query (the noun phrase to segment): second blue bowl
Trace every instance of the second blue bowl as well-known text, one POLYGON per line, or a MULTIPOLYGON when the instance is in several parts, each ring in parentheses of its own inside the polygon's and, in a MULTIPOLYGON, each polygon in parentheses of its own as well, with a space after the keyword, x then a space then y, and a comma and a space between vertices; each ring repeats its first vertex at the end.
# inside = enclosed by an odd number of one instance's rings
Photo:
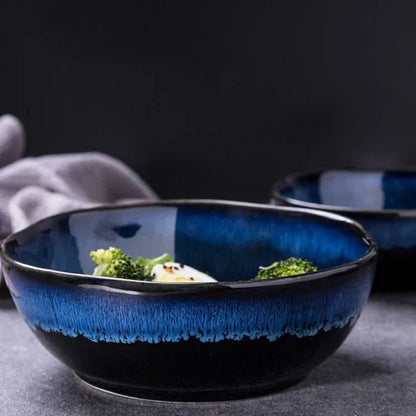
POLYGON ((416 268, 416 171, 404 170, 378 170, 342 169, 290 175, 276 182, 272 191, 272 204, 309 208, 334 212, 352 218, 362 224, 375 239, 379 248, 378 265, 374 285, 374 290, 416 290, 416 278, 414 277, 416 268))

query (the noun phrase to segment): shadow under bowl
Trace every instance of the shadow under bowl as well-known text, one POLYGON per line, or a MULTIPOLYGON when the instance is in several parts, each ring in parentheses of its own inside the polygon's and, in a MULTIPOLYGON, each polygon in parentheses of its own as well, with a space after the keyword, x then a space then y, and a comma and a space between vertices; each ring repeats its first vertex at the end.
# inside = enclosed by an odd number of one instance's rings
POLYGON ((352 218, 358 222, 375 238, 378 248, 378 263, 373 290, 378 291, 403 290, 416 290, 416 280, 414 276, 416 268, 416 171, 406 170, 381 170, 339 169, 296 174, 290 175, 276 182, 272 190, 272 204, 316 209, 328 211, 352 218))
POLYGON ((309 210, 220 201, 165 201, 120 207, 107 207, 68 213, 49 218, 9 237, 2 244, 1 257, 6 282, 17 308, 37 337, 48 350, 90 384, 117 393, 137 397, 170 400, 219 400, 263 394, 289 386, 299 381, 340 346, 357 320, 370 292, 374 273, 376 251, 374 242, 359 224, 340 216, 309 210), (89 251, 110 246, 119 247, 132 256, 153 257, 167 251, 177 260, 213 275, 219 282, 186 284, 148 282, 92 276, 93 264, 89 257, 89 251), (318 265, 318 272, 300 276, 262 281, 253 280, 259 267, 290 256, 308 258, 318 265))

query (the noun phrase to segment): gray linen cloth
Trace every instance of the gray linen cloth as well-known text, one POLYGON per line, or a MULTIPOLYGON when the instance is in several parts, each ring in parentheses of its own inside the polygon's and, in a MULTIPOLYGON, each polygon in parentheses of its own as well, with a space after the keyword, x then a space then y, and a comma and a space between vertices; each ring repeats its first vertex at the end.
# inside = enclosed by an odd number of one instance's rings
POLYGON ((120 161, 109 156, 98 152, 67 154, 22 158, 25 146, 25 137, 24 130, 19 120, 10 115, 5 115, 0 118, 0 240, 10 233, 19 230, 42 218, 62 212, 79 208, 84 208, 106 204, 119 204, 138 200, 157 199, 155 192, 135 173, 120 161))

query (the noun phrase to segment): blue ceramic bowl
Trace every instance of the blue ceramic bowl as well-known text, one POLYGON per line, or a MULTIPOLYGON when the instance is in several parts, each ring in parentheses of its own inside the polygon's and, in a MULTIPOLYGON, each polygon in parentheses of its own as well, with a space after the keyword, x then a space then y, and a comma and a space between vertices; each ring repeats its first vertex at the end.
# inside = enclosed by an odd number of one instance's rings
POLYGON ((376 245, 359 224, 340 216, 308 210, 216 201, 166 201, 121 207, 101 208, 64 214, 44 220, 8 238, 3 242, 1 255, 6 282, 19 311, 43 345, 84 380, 95 386, 124 395, 171 400, 214 400, 262 394, 288 386, 302 379, 341 344, 357 320, 370 292, 375 265, 376 245), (110 245, 120 247, 131 255, 156 256, 168 251, 178 261, 195 267, 217 278, 219 282, 190 284, 144 282, 91 276, 94 265, 88 256, 91 250, 110 245), (253 281, 259 267, 290 256, 310 258, 321 270, 311 274, 267 281, 253 281))
POLYGON ((344 169, 342 170, 330 170, 290 175, 275 183, 272 192, 272 203, 290 206, 310 208, 330 211, 352 218, 360 223, 375 239, 379 248, 378 265, 373 290, 416 290, 416 278, 414 277, 416 268, 416 171, 397 171, 344 169))

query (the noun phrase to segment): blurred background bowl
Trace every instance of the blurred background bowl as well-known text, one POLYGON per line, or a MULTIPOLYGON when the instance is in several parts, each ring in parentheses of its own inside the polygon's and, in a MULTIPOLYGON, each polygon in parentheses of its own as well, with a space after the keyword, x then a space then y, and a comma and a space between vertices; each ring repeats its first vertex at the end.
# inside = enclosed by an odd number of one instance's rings
POLYGON ((48 350, 90 384, 120 394, 159 399, 182 400, 214 400, 262 394, 289 386, 304 378, 313 368, 334 352, 347 336, 358 318, 371 290, 375 265, 376 250, 374 242, 359 224, 337 215, 309 210, 220 201, 165 201, 131 206, 94 209, 63 214, 46 219, 5 239, 1 253, 6 282, 17 308, 40 341, 48 350), (89 256, 90 250, 117 246, 132 256, 156 256, 167 251, 177 260, 208 273, 219 281, 214 283, 182 284, 148 282, 91 276, 94 266, 89 256), (319 267, 317 272, 300 276, 262 281, 253 280, 259 267, 291 256, 309 258, 319 267))
POLYGON ((272 204, 311 208, 333 212, 350 217, 359 222, 375 239, 379 249, 378 264, 374 285, 374 290, 386 291, 391 290, 416 290, 416 170, 389 170, 335 169, 289 175, 276 182, 272 190, 272 204))

